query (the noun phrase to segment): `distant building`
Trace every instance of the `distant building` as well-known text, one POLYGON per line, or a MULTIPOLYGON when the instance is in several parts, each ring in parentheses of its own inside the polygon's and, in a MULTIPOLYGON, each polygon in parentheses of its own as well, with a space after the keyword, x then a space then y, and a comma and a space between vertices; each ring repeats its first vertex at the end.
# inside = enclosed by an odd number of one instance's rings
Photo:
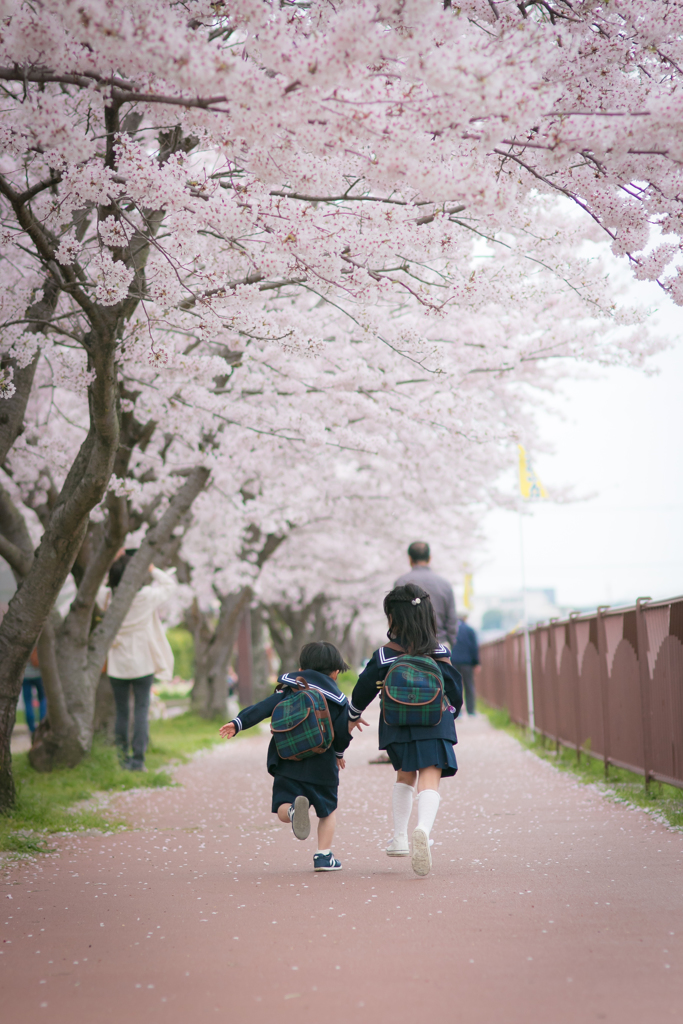
MULTIPOLYGON (((524 619, 524 608, 522 590, 495 595, 485 595, 475 594, 469 620, 477 632, 481 641, 490 640, 522 627, 524 619)), ((567 616, 571 608, 562 606, 557 603, 554 588, 528 588, 527 593, 527 612, 530 625, 553 618, 561 618, 567 616)))

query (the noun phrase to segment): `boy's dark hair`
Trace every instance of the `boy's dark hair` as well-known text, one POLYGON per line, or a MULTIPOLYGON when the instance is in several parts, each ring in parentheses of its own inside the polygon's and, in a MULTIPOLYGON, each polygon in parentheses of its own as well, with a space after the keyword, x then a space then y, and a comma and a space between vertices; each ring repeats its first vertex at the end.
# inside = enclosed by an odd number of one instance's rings
POLYGON ((116 560, 110 567, 108 577, 108 586, 113 590, 117 587, 120 582, 124 572, 134 553, 134 550, 131 554, 127 552, 116 560))
POLYGON ((332 671, 348 672, 348 667, 338 649, 330 642, 312 642, 307 644, 301 649, 299 659, 299 667, 303 670, 313 670, 329 675, 332 671))
POLYGON ((407 552, 409 557, 412 562, 429 562, 430 558, 430 548, 428 543, 420 541, 415 541, 410 544, 407 552))
POLYGON ((415 655, 430 654, 438 645, 436 635, 437 628, 435 614, 429 594, 417 585, 409 583, 395 588, 385 596, 383 605, 385 614, 390 621, 390 630, 392 638, 397 638, 408 653, 415 655))

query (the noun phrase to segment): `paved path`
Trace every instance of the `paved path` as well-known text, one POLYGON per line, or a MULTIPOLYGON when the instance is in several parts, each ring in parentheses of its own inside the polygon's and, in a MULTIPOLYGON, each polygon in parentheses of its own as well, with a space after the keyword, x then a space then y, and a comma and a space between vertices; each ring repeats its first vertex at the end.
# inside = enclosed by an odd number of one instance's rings
POLYGON ((392 769, 366 763, 375 751, 374 732, 354 741, 341 788, 342 811, 335 850, 345 864, 342 873, 313 874, 314 838, 301 844, 269 814, 269 782, 264 767, 266 738, 236 740, 178 770, 182 788, 120 795, 113 804, 134 826, 134 830, 106 836, 60 837, 58 855, 10 868, 0 880, 0 983, 2 1019, 17 1024, 185 1023, 223 1021, 238 1024, 458 1022, 464 1024, 571 1024, 598 1021, 638 1024, 683 1021, 683 837, 636 810, 615 805, 525 751, 481 718, 463 723, 458 751, 461 773, 442 784, 443 801, 435 830, 434 871, 426 880, 413 876, 409 862, 384 856, 392 769))

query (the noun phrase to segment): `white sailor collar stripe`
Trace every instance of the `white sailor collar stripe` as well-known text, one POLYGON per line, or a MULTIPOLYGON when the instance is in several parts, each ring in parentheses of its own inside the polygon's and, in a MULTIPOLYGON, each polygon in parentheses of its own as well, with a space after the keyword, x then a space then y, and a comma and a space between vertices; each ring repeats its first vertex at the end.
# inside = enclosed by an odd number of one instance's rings
MULTIPOLYGON (((321 693, 327 698, 341 705, 347 702, 347 697, 343 694, 337 695, 323 688, 309 682, 309 688, 314 689, 321 693)), ((287 672, 280 677, 280 681, 283 682, 295 684, 297 681, 297 677, 287 672)))
POLYGON ((395 661, 400 656, 397 654, 391 654, 387 653, 387 649, 383 647, 379 649, 379 660, 381 665, 385 665, 395 661))
MULTIPOLYGON (((379 649, 379 661, 381 665, 386 665, 395 661, 401 654, 388 653, 392 650, 383 647, 379 649)), ((433 656, 447 656, 449 652, 447 647, 440 643, 439 646, 432 651, 433 656)))

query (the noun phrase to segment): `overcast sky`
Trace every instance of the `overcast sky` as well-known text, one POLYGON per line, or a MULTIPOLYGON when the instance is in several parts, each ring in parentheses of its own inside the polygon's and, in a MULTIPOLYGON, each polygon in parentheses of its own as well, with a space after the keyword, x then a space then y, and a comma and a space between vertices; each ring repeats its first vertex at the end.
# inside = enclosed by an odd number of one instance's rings
MULTIPOLYGON (((570 505, 556 505, 549 501, 535 505, 524 523, 527 586, 556 588, 558 603, 579 606, 629 602, 640 596, 659 598, 683 595, 683 310, 661 300, 652 286, 633 284, 634 292, 650 303, 655 298, 659 305, 658 322, 675 345, 649 364, 660 371, 655 377, 624 368, 601 372, 598 378, 566 385, 564 399, 558 398, 556 407, 566 415, 566 421, 543 414, 543 437, 553 445, 555 454, 539 456, 534 467, 547 487, 571 487, 579 494, 598 494, 595 498, 570 505)), ((520 588, 519 524, 516 513, 494 512, 484 522, 487 541, 475 554, 475 590, 481 594, 494 594, 520 588)), ((517 485, 511 473, 510 487, 517 485)))

